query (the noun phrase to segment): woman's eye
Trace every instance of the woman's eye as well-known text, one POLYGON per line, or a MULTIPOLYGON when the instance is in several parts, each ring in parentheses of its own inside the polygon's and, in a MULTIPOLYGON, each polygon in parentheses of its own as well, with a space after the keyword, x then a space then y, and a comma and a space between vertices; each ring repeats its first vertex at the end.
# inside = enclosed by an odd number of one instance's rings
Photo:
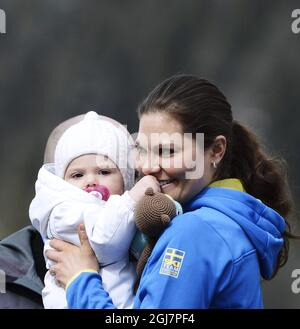
POLYGON ((159 151, 159 156, 165 157, 170 156, 172 156, 175 152, 173 148, 160 148, 159 151))
POLYGON ((146 154, 146 150, 140 146, 139 145, 135 145, 135 149, 137 150, 138 154, 146 154))
POLYGON ((146 153, 145 149, 139 147, 138 149, 137 149, 139 154, 145 154, 146 153))

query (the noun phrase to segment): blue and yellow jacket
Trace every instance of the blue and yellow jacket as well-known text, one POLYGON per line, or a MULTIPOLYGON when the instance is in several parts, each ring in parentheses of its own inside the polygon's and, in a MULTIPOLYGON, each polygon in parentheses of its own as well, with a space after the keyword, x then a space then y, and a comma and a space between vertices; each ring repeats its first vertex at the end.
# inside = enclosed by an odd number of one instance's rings
MULTIPOLYGON (((240 182, 235 179, 227 179, 213 184, 206 188, 184 206, 184 214, 177 216, 171 223, 159 239, 145 267, 135 299, 134 308, 263 308, 262 292, 260 285, 261 276, 265 278, 270 278, 275 268, 278 256, 283 244, 282 236, 285 229, 285 221, 278 213, 244 191, 240 182)), ((96 273, 82 272, 68 285, 67 292, 68 304, 70 308, 114 308, 111 299, 102 287, 101 277, 96 273)))

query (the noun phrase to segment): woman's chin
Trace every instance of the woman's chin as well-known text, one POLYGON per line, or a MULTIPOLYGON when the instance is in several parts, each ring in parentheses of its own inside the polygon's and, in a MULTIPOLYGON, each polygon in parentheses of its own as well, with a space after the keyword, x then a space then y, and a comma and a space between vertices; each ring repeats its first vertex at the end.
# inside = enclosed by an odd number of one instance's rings
POLYGON ((169 195, 176 200, 176 197, 178 193, 177 190, 178 181, 174 181, 161 187, 161 192, 169 195))

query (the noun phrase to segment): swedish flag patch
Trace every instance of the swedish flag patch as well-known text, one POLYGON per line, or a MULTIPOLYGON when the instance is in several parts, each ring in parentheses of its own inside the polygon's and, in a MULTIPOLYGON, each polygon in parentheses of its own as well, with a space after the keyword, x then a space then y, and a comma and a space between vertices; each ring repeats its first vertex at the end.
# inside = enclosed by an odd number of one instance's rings
POLYGON ((174 278, 178 278, 178 277, 182 264, 184 258, 185 252, 177 249, 171 248, 167 248, 165 253, 159 273, 162 274, 174 277, 174 278))

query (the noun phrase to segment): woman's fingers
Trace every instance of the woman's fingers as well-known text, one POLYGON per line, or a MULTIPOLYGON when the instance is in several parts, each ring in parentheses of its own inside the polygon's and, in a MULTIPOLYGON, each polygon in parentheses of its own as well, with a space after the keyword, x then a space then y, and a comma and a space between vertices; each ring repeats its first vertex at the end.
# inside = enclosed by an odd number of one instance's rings
POLYGON ((56 239, 52 239, 50 242, 50 246, 54 249, 50 249, 46 251, 46 256, 51 260, 57 263, 61 261, 61 253, 68 250, 72 244, 69 243, 61 240, 56 239))
POLYGON ((93 250, 91 247, 85 228, 86 227, 82 224, 81 223, 78 227, 78 234, 80 241, 81 245, 79 248, 81 258, 84 259, 85 263, 86 264, 84 268, 94 269, 98 272, 99 266, 97 259, 93 250))
POLYGON ((88 237, 86 233, 85 226, 82 224, 81 223, 78 227, 78 235, 80 240, 81 246, 82 247, 80 247, 83 254, 87 255, 91 254, 94 255, 94 253, 90 245, 90 243, 88 239, 88 237))
POLYGON ((88 239, 85 228, 84 224, 80 224, 78 227, 78 234, 80 241, 81 245, 84 245, 88 239))
POLYGON ((55 279, 56 284, 59 286, 64 288, 65 286, 62 273, 59 264, 54 264, 56 265, 51 266, 49 270, 51 275, 53 275, 55 279))
POLYGON ((52 239, 50 242, 50 246, 56 250, 59 251, 63 251, 67 249, 70 244, 70 243, 60 240, 56 239, 52 239))
POLYGON ((57 263, 58 262, 60 261, 60 252, 55 250, 47 250, 46 252, 46 256, 51 260, 57 263))
POLYGON ((56 263, 50 268, 50 273, 54 276, 57 283, 64 287, 71 278, 77 273, 85 269, 92 269, 98 271, 99 267, 97 259, 90 245, 85 229, 84 225, 79 225, 78 230, 78 235, 81 243, 82 244, 78 247, 70 243, 55 239, 50 241, 50 245, 53 249, 46 250, 46 254, 49 259, 56 263))
POLYGON ((52 265, 49 269, 49 271, 52 276, 56 276, 57 272, 58 272, 58 268, 56 264, 52 265))

